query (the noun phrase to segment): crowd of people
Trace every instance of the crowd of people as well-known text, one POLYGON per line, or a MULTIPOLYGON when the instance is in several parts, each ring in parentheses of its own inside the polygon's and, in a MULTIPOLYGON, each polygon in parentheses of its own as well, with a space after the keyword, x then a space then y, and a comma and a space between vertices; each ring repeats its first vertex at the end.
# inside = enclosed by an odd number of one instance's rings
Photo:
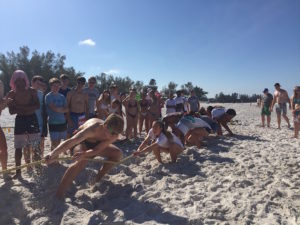
MULTIPOLYGON (((125 135, 127 140, 134 139, 145 130, 145 139, 132 155, 139 156, 147 152, 152 152, 159 163, 163 163, 161 156, 161 151, 170 154, 171 162, 176 162, 178 156, 183 150, 185 146, 194 146, 201 147, 202 141, 211 134, 222 135, 222 126, 230 135, 234 135, 228 126, 228 124, 236 114, 235 109, 226 109, 220 106, 200 108, 199 100, 194 91, 191 91, 189 98, 185 98, 182 91, 176 92, 176 99, 171 92, 166 102, 160 93, 150 88, 139 93, 134 89, 130 89, 128 94, 119 92, 117 86, 113 84, 101 93, 96 89, 96 77, 89 77, 86 87, 86 79, 82 77, 77 77, 77 85, 70 89, 68 76, 63 74, 58 78, 51 78, 46 86, 43 77, 37 75, 32 78, 31 85, 25 72, 17 69, 12 75, 10 83, 11 89, 5 97, 1 99, 1 111, 7 106, 10 114, 16 115, 14 133, 15 159, 16 166, 20 166, 23 152, 26 163, 43 159, 47 164, 56 163, 60 153, 71 154, 75 162, 67 169, 58 188, 57 197, 62 198, 74 179, 87 163, 87 159, 99 156, 106 158, 110 162, 118 162, 123 158, 122 151, 112 143, 120 139, 120 134, 125 135), (49 134, 51 143, 51 152, 44 157, 44 139, 49 134), (162 116, 162 107, 166 107, 166 115, 162 116), (51 91, 46 94, 48 84, 51 91)), ((0 128, 1 150, 0 159, 3 171, 7 168, 7 148, 4 132, 0 128)), ((99 171, 94 181, 98 181, 113 167, 113 163, 105 163, 99 171)), ((15 178, 21 177, 21 170, 17 168, 15 178)))
POLYGON ((300 123, 300 86, 296 86, 293 91, 294 91, 292 98, 289 98, 288 92, 286 90, 282 89, 279 83, 274 83, 275 90, 274 95, 270 94, 268 88, 263 89, 263 95, 261 101, 261 115, 262 127, 265 127, 265 116, 267 119, 267 127, 270 127, 271 117, 271 113, 275 107, 277 119, 278 129, 281 129, 281 116, 285 120, 289 128, 292 128, 288 117, 287 116, 287 104, 289 105, 289 109, 292 110, 292 113, 294 125, 294 133, 293 137, 297 139, 299 135, 300 123))

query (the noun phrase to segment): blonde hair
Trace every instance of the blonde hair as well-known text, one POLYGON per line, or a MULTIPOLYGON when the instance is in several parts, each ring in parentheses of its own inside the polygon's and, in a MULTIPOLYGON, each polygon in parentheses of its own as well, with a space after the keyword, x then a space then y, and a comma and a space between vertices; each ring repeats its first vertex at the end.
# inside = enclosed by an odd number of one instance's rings
POLYGON ((113 113, 109 115, 104 122, 108 129, 118 134, 122 133, 124 128, 124 121, 122 117, 114 113, 113 113))
POLYGON ((49 85, 51 86, 56 83, 59 83, 60 85, 61 81, 59 79, 54 77, 55 78, 51 78, 49 81, 49 85))

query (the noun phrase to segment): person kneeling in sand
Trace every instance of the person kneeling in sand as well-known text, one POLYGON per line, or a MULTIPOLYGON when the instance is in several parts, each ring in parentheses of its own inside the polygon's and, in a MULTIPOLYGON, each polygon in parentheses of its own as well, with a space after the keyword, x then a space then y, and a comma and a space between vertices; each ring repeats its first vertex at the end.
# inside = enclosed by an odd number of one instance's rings
POLYGON ((221 108, 215 108, 211 111, 212 119, 216 121, 219 124, 218 135, 223 135, 222 131, 222 127, 223 127, 228 131, 229 135, 233 135, 233 133, 230 129, 227 124, 232 120, 232 118, 236 116, 236 111, 233 109, 226 109, 222 107, 223 108, 219 107, 221 108))
POLYGON ((181 141, 187 145, 192 146, 196 146, 199 148, 201 147, 203 139, 209 135, 211 133, 213 133, 213 130, 209 124, 205 121, 204 120, 191 115, 186 116, 182 117, 173 129, 173 133, 178 137, 179 137, 181 141))
MULTIPOLYGON (((122 158, 122 151, 111 143, 115 142, 118 138, 118 135, 123 131, 124 123, 123 119, 118 115, 110 114, 105 121, 95 118, 88 120, 81 126, 79 128, 77 132, 74 136, 58 145, 54 150, 45 157, 46 162, 48 165, 54 162, 61 152, 65 152, 75 146, 75 153, 73 157, 76 161, 68 168, 63 177, 56 194, 57 198, 63 198, 66 191, 72 183, 72 182, 79 173, 86 165, 88 161, 87 159, 97 156, 105 157, 107 160, 117 162, 122 158)), ((109 163, 105 163, 96 176, 94 183, 99 181, 109 170, 113 168, 114 164, 109 163)))
POLYGON ((152 151, 158 161, 158 162, 163 163, 161 157, 160 153, 163 152, 169 153, 171 157, 171 163, 175 163, 179 154, 183 151, 183 145, 179 138, 173 134, 165 130, 163 122, 159 120, 155 120, 152 125, 152 127, 149 131, 147 136, 145 139, 138 148, 138 150, 133 153, 135 157, 136 156, 140 155, 140 154, 152 151), (153 142, 149 145, 147 144, 151 141, 153 142))

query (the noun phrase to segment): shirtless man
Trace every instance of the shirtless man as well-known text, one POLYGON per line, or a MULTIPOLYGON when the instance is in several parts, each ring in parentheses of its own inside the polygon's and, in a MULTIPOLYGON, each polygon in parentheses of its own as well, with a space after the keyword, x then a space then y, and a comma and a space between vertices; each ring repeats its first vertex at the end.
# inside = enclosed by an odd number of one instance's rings
POLYGON ((275 86, 276 91, 274 92, 274 96, 271 109, 272 112, 275 105, 275 107, 277 116, 278 128, 279 130, 281 127, 281 114, 282 112, 282 117, 284 118, 288 125, 288 128, 290 128, 290 123, 288 117, 286 116, 287 112, 287 108, 286 103, 290 104, 289 105, 289 109, 291 109, 291 105, 290 100, 288 94, 286 90, 279 88, 281 87, 279 83, 275 83, 274 88, 275 86))
MULTIPOLYGON (((40 137, 39 126, 35 110, 39 109, 39 101, 36 90, 29 87, 29 81, 24 71, 20 70, 16 70, 13 74, 10 81, 10 85, 12 90, 8 93, 8 98, 13 100, 8 104, 10 114, 17 114, 15 120, 14 138, 15 150, 15 157, 16 167, 21 165, 22 152, 22 148, 31 145, 33 152, 33 161, 41 159, 40 142, 40 137)), ((22 170, 18 169, 14 178, 19 178, 21 175, 21 171, 22 170)))
POLYGON ((89 115, 88 100, 88 96, 83 90, 86 80, 84 77, 78 77, 77 80, 77 85, 75 89, 68 92, 67 97, 67 105, 69 109, 69 110, 66 115, 68 124, 68 136, 72 136, 73 132, 88 119, 89 115))
MULTIPOLYGON (((90 119, 82 125, 74 136, 59 144, 54 150, 45 157, 46 163, 49 164, 53 163, 60 153, 64 152, 71 148, 75 147, 75 154, 73 157, 76 161, 68 168, 63 177, 56 193, 57 198, 63 198, 65 193, 81 170, 85 167, 88 161, 85 159, 96 157, 94 156, 99 156, 107 158, 107 160, 117 162, 122 158, 122 151, 112 144, 118 139, 118 135, 123 131, 124 122, 120 115, 112 114, 104 121, 97 118, 90 119)), ((96 176, 94 182, 97 182, 114 167, 114 164, 105 163, 96 176)))

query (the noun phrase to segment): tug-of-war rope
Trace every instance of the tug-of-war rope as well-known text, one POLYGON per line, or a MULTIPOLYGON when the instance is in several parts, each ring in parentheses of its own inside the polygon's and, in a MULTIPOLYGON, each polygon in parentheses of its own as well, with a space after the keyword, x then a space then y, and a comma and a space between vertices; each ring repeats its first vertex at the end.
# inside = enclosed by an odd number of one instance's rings
MULTIPOLYGON (((18 169, 20 169, 27 168, 27 167, 39 165, 45 163, 45 161, 47 160, 44 159, 40 160, 29 163, 19 166, 0 171, 0 174, 4 174, 9 173, 18 169)), ((133 154, 130 155, 124 158, 120 161, 117 162, 113 161, 106 160, 94 158, 88 158, 82 159, 92 162, 96 162, 103 163, 114 164, 114 166, 118 166, 118 165, 122 164, 128 160, 133 157, 133 154)), ((72 160, 72 157, 60 157, 52 160, 59 161, 63 161, 72 160)))

